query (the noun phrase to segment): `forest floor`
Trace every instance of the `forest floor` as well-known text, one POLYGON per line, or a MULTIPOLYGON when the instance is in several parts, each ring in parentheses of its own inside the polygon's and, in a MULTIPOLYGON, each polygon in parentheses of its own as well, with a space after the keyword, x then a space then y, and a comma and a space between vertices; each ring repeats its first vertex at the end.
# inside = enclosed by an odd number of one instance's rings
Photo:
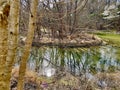
MULTIPOLYGON (((53 76, 52 77, 38 76, 37 75, 35 72, 31 71, 27 71, 25 78, 25 83, 24 90, 120 90, 120 76, 119 78, 120 72, 118 71, 119 72, 109 73, 98 73, 91 77, 92 78, 88 78, 84 75, 80 76, 74 76, 71 74, 67 72, 63 72, 53 76)), ((16 86, 17 84, 17 80, 18 76, 17 78, 15 74, 16 73, 12 74, 13 76, 11 80, 11 90, 17 90, 16 86)))

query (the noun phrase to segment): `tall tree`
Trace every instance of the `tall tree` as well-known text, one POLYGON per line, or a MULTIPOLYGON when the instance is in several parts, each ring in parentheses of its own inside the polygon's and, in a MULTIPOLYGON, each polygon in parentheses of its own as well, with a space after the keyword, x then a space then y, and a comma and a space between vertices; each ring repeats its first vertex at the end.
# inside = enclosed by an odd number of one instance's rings
POLYGON ((8 26, 8 18, 10 7, 9 2, 8 4, 7 0, 0 0, 0 35, 1 33, 0 38, 0 90, 7 90, 6 87, 7 83, 6 85, 5 78, 5 76, 4 71, 6 59, 7 53, 7 41, 8 35, 7 37, 8 33, 8 28, 7 30, 8 26))
POLYGON ((31 0, 30 12, 29 17, 29 25, 28 29, 27 38, 25 44, 24 50, 20 65, 19 75, 18 86, 18 90, 23 90, 24 84, 24 79, 26 68, 27 61, 29 56, 30 51, 33 38, 35 29, 36 23, 37 10, 38 0, 31 0))
POLYGON ((9 27, 8 36, 8 51, 6 61, 6 66, 5 71, 7 86, 8 86, 6 90, 9 90, 10 86, 10 80, 11 76, 12 66, 13 66, 16 54, 18 42, 18 37, 19 23, 19 10, 20 0, 11 0, 10 3, 10 13, 9 18, 10 16, 9 20, 9 24, 8 29, 9 27))

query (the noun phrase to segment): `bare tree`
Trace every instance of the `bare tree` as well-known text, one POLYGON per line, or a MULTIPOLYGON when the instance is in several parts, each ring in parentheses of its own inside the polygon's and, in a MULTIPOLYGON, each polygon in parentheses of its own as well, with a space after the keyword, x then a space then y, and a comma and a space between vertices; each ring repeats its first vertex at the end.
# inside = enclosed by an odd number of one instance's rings
POLYGON ((8 90, 10 87, 10 81, 11 75, 12 67, 14 63, 15 58, 18 45, 18 37, 19 23, 19 10, 20 0, 18 0, 12 1, 14 0, 10 1, 10 13, 9 18, 10 16, 9 21, 9 25, 8 30, 9 28, 8 35, 8 51, 6 60, 5 75, 6 75, 7 89, 5 90, 8 90))
POLYGON ((39 11, 40 14, 38 18, 41 17, 41 21, 40 19, 39 22, 37 26, 39 27, 39 23, 41 23, 42 26, 50 30, 47 31, 51 30, 52 37, 57 38, 55 37, 62 39, 67 36, 70 32, 72 33, 77 29, 79 28, 79 24, 80 12, 85 6, 88 0, 81 0, 83 1, 79 0, 46 0, 39 2, 41 3, 39 7, 41 11, 39 11))
POLYGON ((24 52, 22 53, 24 53, 21 60, 20 65, 19 75, 18 86, 18 90, 22 90, 24 86, 24 79, 26 68, 26 66, 29 55, 32 43, 32 42, 34 35, 34 34, 36 23, 37 10, 38 0, 32 0, 31 3, 30 11, 29 18, 29 28, 26 41, 25 43, 24 52))
POLYGON ((4 81, 6 80, 4 71, 5 69, 5 65, 7 53, 7 47, 8 47, 7 43, 8 35, 7 37, 8 31, 8 18, 10 7, 9 2, 8 4, 7 0, 0 0, 0 35, 1 33, 0 38, 0 90, 7 90, 6 87, 7 83, 4 81))

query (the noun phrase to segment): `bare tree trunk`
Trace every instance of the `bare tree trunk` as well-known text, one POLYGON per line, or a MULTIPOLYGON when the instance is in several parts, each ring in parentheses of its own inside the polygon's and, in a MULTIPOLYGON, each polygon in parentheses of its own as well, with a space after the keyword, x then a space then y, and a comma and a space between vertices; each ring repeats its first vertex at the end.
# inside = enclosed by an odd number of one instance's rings
MULTIPOLYGON (((61 8, 60 2, 59 4, 57 3, 59 2, 61 1, 59 0, 58 2, 56 1, 58 0, 54 0, 56 11, 57 9, 58 14, 58 18, 61 18, 61 15, 59 15, 63 12, 61 12, 62 10, 62 6, 61 8)), ((60 40, 61 38, 62 40, 62 29, 61 31, 62 27, 61 22, 63 20, 59 19, 61 20, 58 20, 58 24, 60 24, 60 28, 58 25, 59 29, 58 27, 59 36, 58 34, 60 40)), ((53 31, 55 36, 56 33, 57 35, 57 33, 53 31)))
POLYGON ((77 24, 77 14, 78 16, 77 12, 78 4, 77 5, 78 1, 79 0, 75 0, 74 5, 75 3, 74 8, 74 16, 72 28, 71 33, 72 34, 77 26, 78 22, 77 24))
POLYGON ((18 82, 18 90, 23 90, 24 84, 24 79, 26 68, 27 61, 29 56, 30 51, 33 38, 35 29, 36 23, 37 10, 38 0, 32 0, 31 2, 31 6, 30 10, 31 8, 30 13, 29 22, 29 26, 28 30, 29 28, 28 32, 27 37, 25 44, 24 51, 21 61, 22 60, 20 63, 19 79, 18 82))
POLYGON ((5 79, 5 75, 4 72, 6 59, 7 53, 7 40, 8 36, 7 38, 8 32, 8 28, 7 30, 8 25, 8 21, 7 21, 9 13, 10 6, 7 1, 8 0, 0 0, 0 90, 7 90, 6 87, 7 83, 6 85, 5 79))
POLYGON ((20 0, 11 0, 10 5, 10 13, 9 24, 8 39, 8 43, 9 47, 8 45, 8 51, 6 61, 6 65, 5 72, 7 85, 6 87, 8 88, 5 90, 9 90, 10 86, 10 81, 11 75, 12 67, 14 63, 15 58, 18 44, 18 37, 19 23, 19 10, 20 0))
POLYGON ((72 31, 72 9, 73 5, 72 0, 70 0, 70 10, 68 11, 71 12, 70 14, 69 12, 69 22, 69 24, 68 22, 69 26, 69 32, 71 32, 72 31))

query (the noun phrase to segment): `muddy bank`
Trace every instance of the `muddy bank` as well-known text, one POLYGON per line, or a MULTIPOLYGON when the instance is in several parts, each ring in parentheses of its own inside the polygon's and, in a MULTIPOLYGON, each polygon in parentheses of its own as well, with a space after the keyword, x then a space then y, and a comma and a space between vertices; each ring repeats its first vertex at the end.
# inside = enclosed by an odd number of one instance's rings
POLYGON ((94 35, 85 33, 78 33, 80 34, 76 34, 69 36, 67 36, 62 39, 49 37, 43 37, 39 40, 34 40, 32 44, 32 46, 38 47, 43 46, 51 46, 66 47, 83 47, 96 46, 105 44, 105 42, 100 38, 94 35))

